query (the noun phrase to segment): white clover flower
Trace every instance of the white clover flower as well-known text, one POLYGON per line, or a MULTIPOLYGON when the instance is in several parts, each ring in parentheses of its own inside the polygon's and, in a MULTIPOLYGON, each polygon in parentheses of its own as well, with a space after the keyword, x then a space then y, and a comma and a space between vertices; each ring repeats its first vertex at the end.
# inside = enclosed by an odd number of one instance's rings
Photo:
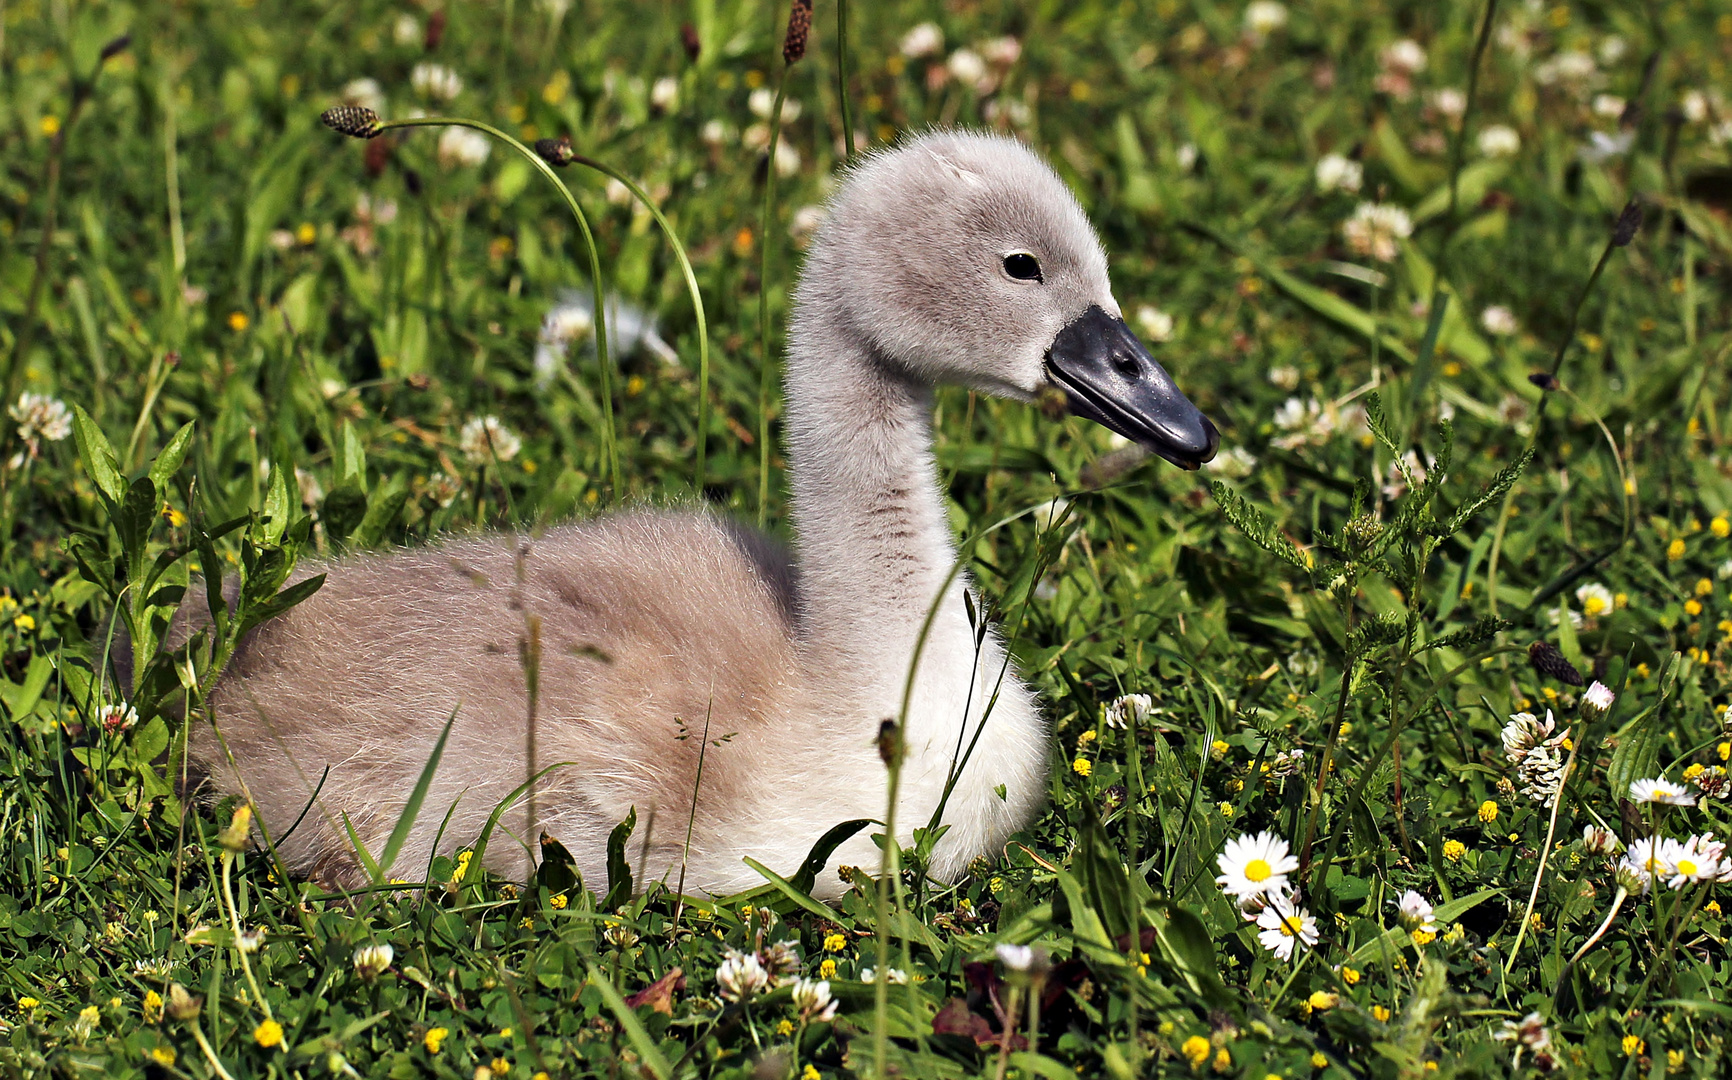
POLYGON ((1573 50, 1559 53, 1542 62, 1534 70, 1534 80, 1542 86, 1560 85, 1572 89, 1584 90, 1598 84, 1603 79, 1594 60, 1587 52, 1573 50))
POLYGON ((1667 885, 1673 889, 1679 889, 1696 882, 1716 880, 1721 870, 1717 854, 1710 854, 1704 847, 1702 837, 1692 836, 1683 842, 1668 838, 1661 843, 1657 853, 1665 868, 1660 873, 1668 878, 1667 885))
POLYGON ((1269 902, 1257 916, 1255 922, 1261 928, 1258 937, 1260 943, 1281 961, 1291 960, 1296 941, 1302 941, 1307 948, 1315 947, 1319 939, 1316 920, 1305 908, 1295 906, 1294 901, 1283 892, 1271 896, 1269 902))
POLYGON ((1451 120, 1458 120, 1464 115, 1467 103, 1465 94, 1459 89, 1452 87, 1445 87, 1432 92, 1428 97, 1431 107, 1439 114, 1451 120))
POLYGON ((799 173, 802 163, 802 158, 798 149, 789 141, 785 139, 777 142, 775 157, 775 165, 778 176, 784 178, 791 177, 799 173))
POLYGON ((1519 323, 1510 308, 1500 305, 1493 305, 1483 310, 1481 318, 1481 325, 1486 332, 1495 336, 1511 336, 1519 331, 1519 323))
POLYGON ((1634 780, 1631 785, 1629 799, 1636 803, 1657 803, 1684 806, 1695 806, 1695 797, 1680 785, 1663 778, 1634 780))
POLYGON ((487 136, 475 130, 463 127, 448 127, 442 131, 437 143, 437 156, 441 164, 450 167, 481 165, 488 159, 491 151, 491 141, 487 136))
POLYGON ((459 437, 459 448, 470 461, 478 464, 492 460, 507 461, 515 457, 521 448, 521 441, 518 436, 507 428, 494 416, 472 418, 462 428, 459 437))
POLYGON ((1426 69, 1428 61, 1426 50, 1415 41, 1409 38, 1399 40, 1384 48, 1379 55, 1380 63, 1385 70, 1408 75, 1415 74, 1426 69))
POLYGON ((1618 120, 1623 114, 1627 105, 1624 99, 1615 95, 1602 93, 1595 96, 1592 101, 1591 108, 1594 114, 1603 118, 1618 120))
POLYGON ((1318 160, 1314 172, 1315 183, 1318 190, 1325 193, 1338 190, 1349 193, 1356 193, 1361 189, 1363 181, 1363 168, 1361 163, 1336 153, 1330 153, 1318 160))
POLYGON ((48 395, 26 391, 8 410, 8 414, 18 426, 18 437, 33 448, 41 441, 62 441, 72 433, 71 412, 64 402, 48 395))
POLYGON ((97 710, 96 719, 103 730, 110 732, 125 732, 136 725, 138 718, 136 710, 129 704, 106 704, 97 710))
POLYGON ((1398 920, 1404 928, 1410 931, 1437 932, 1434 907, 1415 890, 1410 889, 1405 891, 1398 904, 1398 920))
POLYGON ((1214 459, 1204 465, 1204 470, 1232 479, 1241 479, 1249 475, 1257 466, 1257 458, 1242 446, 1235 445, 1221 450, 1214 459))
POLYGON ((1393 261, 1398 253, 1398 241, 1410 236, 1413 228, 1411 218, 1405 210, 1395 205, 1364 202, 1359 205, 1354 214, 1342 227, 1347 244, 1357 254, 1370 256, 1380 261, 1393 261))
POLYGON ((363 77, 352 80, 343 87, 339 95, 343 104, 369 109, 377 113, 383 113, 386 105, 385 96, 381 86, 375 79, 363 77))
POLYGON ((1122 728, 1131 720, 1139 724, 1149 716, 1153 709, 1153 703, 1150 695, 1138 693, 1120 696, 1105 707, 1104 719, 1107 726, 1115 729, 1122 728))
POLYGON ((352 959, 355 973, 365 981, 370 982, 374 980, 390 966, 394 957, 393 947, 389 943, 366 944, 355 949, 352 959))
POLYGON ((262 926, 255 929, 241 931, 236 941, 236 946, 242 953, 251 954, 258 952, 262 948, 269 929, 262 926))
POLYGON ((679 88, 679 80, 672 76, 663 76, 653 83, 650 94, 650 104, 657 110, 663 112, 671 111, 677 103, 679 88))
POLYGON ((1011 35, 1004 35, 981 43, 978 50, 984 59, 990 64, 996 67, 1007 68, 1015 64, 1020 58, 1022 51, 1022 45, 1019 39, 1011 35))
POLYGON ((899 50, 904 57, 912 59, 934 55, 943 49, 944 41, 942 30, 931 21, 914 26, 902 38, 899 44, 899 50))
POLYGON ((1193 143, 1188 142, 1178 147, 1175 153, 1175 162, 1182 173, 1190 173, 1195 165, 1199 155, 1198 147, 1193 143))
POLYGON ((827 1022, 833 1019, 840 1004, 832 998, 828 981, 796 978, 792 984, 791 1001, 802 1019, 809 1022, 827 1022))
POLYGON ((1019 973, 1026 973, 1032 970, 1045 959, 1044 951, 1032 946, 1002 943, 995 946, 995 954, 1007 970, 1019 973))
MULTIPOLYGON (((906 985, 908 981, 907 973, 899 969, 891 968, 886 969, 885 980, 888 984, 897 985, 906 985)), ((860 981, 869 984, 877 983, 877 973, 874 968, 863 968, 860 973, 860 981)))
POLYGON ((399 14, 393 24, 393 39, 397 45, 406 46, 422 43, 424 39, 421 23, 413 15, 405 12, 399 14))
POLYGON ((1628 44, 1625 39, 1617 35, 1610 35, 1601 42, 1598 50, 1600 61, 1607 66, 1615 65, 1624 58, 1628 50, 1628 44))
POLYGON ((1583 838, 1584 849, 1591 854, 1606 855, 1615 854, 1621 845, 1617 835, 1606 828, 1596 824, 1590 824, 1584 827, 1583 838))
POLYGON ((724 999, 737 1002, 748 1000, 762 993, 770 987, 771 979, 755 954, 743 953, 728 949, 716 973, 718 991, 724 999))
POLYGON ((979 54, 969 48, 960 48, 951 53, 946 62, 946 71, 963 86, 975 87, 984 80, 988 73, 986 62, 979 54))
POLYGON ((415 92, 424 97, 443 102, 454 100, 463 90, 463 81, 457 73, 444 65, 428 62, 416 64, 411 72, 410 83, 415 92))
POLYGON ((1545 720, 1541 723, 1534 714, 1526 712, 1511 714, 1509 722, 1502 730, 1502 744, 1507 757, 1511 764, 1519 764, 1532 749, 1550 737, 1555 728, 1555 720, 1552 713, 1548 708, 1545 720))
POLYGON ((1297 367, 1290 365, 1276 365, 1267 371, 1267 378, 1269 382, 1279 388, 1290 391, 1297 388, 1301 375, 1297 367))
POLYGON ((1288 844, 1284 839, 1266 831, 1253 836, 1245 834, 1228 841, 1216 861, 1222 873, 1215 879, 1227 895, 1242 897, 1254 894, 1276 894, 1288 888, 1287 874, 1298 870, 1298 859, 1290 854, 1288 844))
POLYGON ((1692 89, 1686 92, 1680 100, 1679 107, 1680 114, 1687 123, 1701 123, 1709 117, 1709 105, 1707 96, 1701 91, 1692 89))
POLYGON ((1550 1045, 1551 1037, 1541 1014, 1534 1011, 1518 1021, 1512 1020, 1503 1021, 1500 1030, 1493 1033, 1493 1038, 1499 1041, 1514 1041, 1527 1048, 1536 1051, 1542 1051, 1550 1045))
POLYGON ((725 122, 719 119, 709 119, 700 130, 700 138, 707 145, 714 147, 721 147, 730 141, 730 128, 725 122))
MULTIPOLYGON (((790 941, 778 941, 765 948, 761 954, 761 962, 767 972, 773 977, 781 978, 800 970, 802 965, 798 946, 790 941)), ((768 909, 764 909, 767 920, 775 915, 768 909)), ((766 920, 765 927, 770 924, 766 920)))
POLYGON ((1476 144, 1481 155, 1490 158, 1509 158, 1520 152, 1521 140, 1515 129, 1507 125, 1495 124, 1483 128, 1477 136, 1476 144))
POLYGON ((429 477, 422 491, 440 508, 449 507, 462 490, 462 481, 439 470, 429 477))
MULTIPOLYGON (((757 117, 766 121, 770 120, 775 106, 775 94, 768 86, 755 89, 748 97, 748 109, 757 117)), ((802 106, 798 100, 790 97, 785 97, 782 103, 781 118, 783 124, 791 123, 801 114, 802 106)))
POLYGON ((1246 8, 1243 17, 1243 24, 1246 37, 1256 44, 1261 44, 1272 34, 1286 26, 1289 15, 1285 5, 1274 0, 1253 0, 1246 8))
POLYGON ((1171 315, 1152 305, 1144 304, 1137 308, 1135 316, 1139 329, 1147 340, 1158 343, 1170 340, 1174 329, 1174 320, 1171 315))
POLYGON ((1609 588, 1600 583, 1587 583, 1577 589, 1575 595, 1582 613, 1588 617, 1596 617, 1612 613, 1615 607, 1615 596, 1609 588))

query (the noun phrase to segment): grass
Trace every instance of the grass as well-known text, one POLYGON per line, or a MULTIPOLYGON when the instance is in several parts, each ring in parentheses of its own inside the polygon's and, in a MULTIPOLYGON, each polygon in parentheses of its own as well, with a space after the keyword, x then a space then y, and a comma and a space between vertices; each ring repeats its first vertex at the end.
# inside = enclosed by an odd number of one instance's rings
POLYGON ((7 1075, 398 1076, 1492 1076, 1554 1066, 1574 1074, 1719 1076, 1726 1066, 1726 924, 1714 883, 1642 888, 1584 829, 1605 827, 1627 844, 1728 831, 1723 784, 1732 615, 1729 151, 1732 18, 1706 5, 1320 3, 1253 34, 1243 9, 1214 3, 851 5, 845 54, 825 5, 804 60, 783 65, 781 3, 400 6, 252 3, 230 13, 153 2, 75 7, 9 0, 0 12, 0 335, 9 404, 28 391, 85 411, 64 429, 7 423, 0 472, 0 1071, 7 1075), (1100 428, 952 390, 938 396, 938 456, 976 578, 1054 726, 1050 798, 1038 822, 957 884, 923 881, 918 843, 887 888, 864 872, 834 909, 811 902, 799 876, 739 897, 634 896, 623 857, 608 882, 577 882, 556 843, 528 884, 488 876, 469 836, 350 903, 330 901, 239 842, 234 806, 181 802, 178 705, 198 701, 248 622, 272 615, 292 560, 693 498, 785 530, 773 358, 803 230, 846 154, 938 122, 1004 127, 1045 150, 1099 226, 1126 314, 1225 435, 1222 466, 1197 476, 1126 457, 1100 428), (429 130, 352 143, 317 120, 360 77, 377 80, 388 120, 419 109, 478 119, 528 141, 565 135, 594 168, 560 170, 593 232, 595 264, 557 189, 503 146, 470 165, 429 130), (1267 829, 1289 844, 1317 941, 1278 959, 1213 881, 1227 840, 1267 829), (573 341, 558 371, 538 374, 530 356, 561 289, 594 287, 655 313, 681 365, 573 341), (242 608, 188 664, 156 651, 156 629, 195 566, 245 579, 242 608), (801 975, 829 979, 834 1016, 780 987, 730 1000, 748 953, 771 964, 792 943, 801 975), (1381 260, 1342 228, 1363 200, 1404 207, 1413 229, 1381 260), (799 165, 773 182, 755 91, 800 103, 778 132, 799 165), (137 653, 131 715, 104 678, 118 607, 137 653), (1499 738, 1513 713, 1552 711, 1558 725, 1518 767, 1499 738), (1630 802, 1631 783, 1659 776, 1685 786, 1697 806, 1630 802), (1360 191, 1321 190, 1315 166, 1332 152, 1359 164, 1360 191), (1435 932, 1404 927, 1396 903, 1411 888, 1435 905, 1435 932), (1585 709, 1565 664, 1616 692, 1608 713, 1585 709), (946 44, 931 56, 903 56, 903 36, 933 18, 946 44), (489 415, 522 445, 491 436, 465 454, 463 425, 489 415), (426 62, 462 77, 453 101, 428 97, 426 62), (1619 247, 1613 227, 1633 199, 1645 223, 1619 247), (1517 133, 1513 155, 1482 153, 1494 126, 1517 133), (1420 71, 1392 45, 1406 37, 1425 50, 1420 71))

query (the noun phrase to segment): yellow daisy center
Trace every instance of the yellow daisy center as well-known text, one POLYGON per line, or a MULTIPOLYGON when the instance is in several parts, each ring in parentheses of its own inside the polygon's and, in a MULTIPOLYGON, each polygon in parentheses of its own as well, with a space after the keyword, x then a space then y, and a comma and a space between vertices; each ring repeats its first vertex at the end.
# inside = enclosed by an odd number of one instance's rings
POLYGON ((1687 859, 1682 859, 1677 862, 1677 869, 1682 875, 1690 877, 1695 877, 1698 870, 1698 866, 1694 861, 1687 859))
POLYGON ((1287 916, 1282 919, 1280 929, 1284 936, 1292 937, 1298 935, 1302 928, 1302 920, 1297 916, 1287 916))
POLYGON ((1591 596, 1586 601, 1584 605, 1584 613, 1590 617, 1600 615, 1606 608, 1606 603, 1602 598, 1595 596, 1591 596))
POLYGON ((1646 862, 1646 869, 1651 873, 1659 873, 1663 868, 1663 862, 1655 856, 1651 856, 1646 862))
POLYGON ((1272 868, 1268 862, 1260 858, 1249 861, 1244 868, 1244 877, 1255 884, 1266 880, 1272 875, 1272 868))

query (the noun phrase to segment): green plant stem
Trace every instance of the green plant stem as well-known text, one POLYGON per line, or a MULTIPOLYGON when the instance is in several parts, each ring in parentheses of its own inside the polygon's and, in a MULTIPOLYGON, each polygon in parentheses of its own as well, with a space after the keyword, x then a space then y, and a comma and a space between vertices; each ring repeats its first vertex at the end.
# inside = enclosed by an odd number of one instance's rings
POLYGON ((613 167, 582 155, 574 155, 573 161, 602 173, 622 183, 651 214, 666 237, 679 265, 693 306, 699 348, 699 388, 697 412, 696 461, 694 472, 694 490, 701 499, 706 476, 707 433, 708 429, 710 369, 706 312, 697 280, 684 245, 661 211, 638 184, 613 167))
POLYGON ((201 1050, 213 1069, 222 1080, 234 1080, 233 1076, 224 1067, 199 1025, 195 1022, 187 1024, 201 1050))
POLYGON ((876 977, 874 981, 874 1068, 880 1080, 886 1080, 890 1076, 888 1065, 888 1008, 890 941, 892 933, 891 906, 892 886, 899 903, 901 898, 900 844, 896 832, 897 808, 902 761, 903 727, 899 723, 887 736, 892 745, 886 757, 888 802, 885 818, 885 836, 876 896, 876 977))
MULTIPOLYGON (((1570 958, 1568 964, 1573 965, 1581 959, 1606 933, 1628 895, 1628 890, 1620 884, 1615 894, 1614 899, 1603 921, 1594 932, 1570 958)), ((1560 976, 1560 986, 1562 981, 1560 976)))
POLYGON ((848 35, 848 0, 838 0, 837 13, 837 43, 838 89, 846 158, 851 161, 855 155, 855 145, 849 93, 849 74, 847 45, 848 35))
MULTIPOLYGON (((1311 808, 1299 857, 1299 877, 1303 879, 1309 869, 1312 849, 1333 754, 1344 719, 1352 675, 1358 659, 1349 651, 1344 658, 1344 669, 1339 690, 1337 705, 1321 760, 1311 808)), ((1349 570, 1346 587, 1346 633, 1350 642, 1353 629, 1353 596, 1357 586, 1353 573, 1349 570)))
POLYGON ((1518 935, 1509 952, 1504 971, 1506 978, 1512 971, 1522 943, 1531 924, 1531 920, 1555 835, 1557 823, 1564 801, 1568 782, 1580 747, 1580 739, 1571 740, 1571 752, 1560 774, 1558 791, 1553 801, 1546 834, 1528 901, 1518 928, 1518 935))
POLYGON ((780 136, 781 118, 789 70, 785 65, 779 78, 770 121, 770 136, 765 168, 765 190, 760 226, 759 246, 760 262, 758 315, 761 363, 759 397, 759 480, 757 522, 760 529, 766 526, 769 498, 770 447, 770 400, 774 365, 770 347, 769 313, 771 232, 777 179, 776 152, 780 136))
POLYGON ((604 288, 597 244, 586 215, 568 187, 541 156, 515 138, 488 124, 464 118, 430 116, 381 122, 375 135, 399 128, 456 126, 477 130, 510 146, 546 177, 561 195, 579 227, 585 242, 590 268, 594 308, 594 324, 604 420, 603 441, 604 466, 608 469, 614 498, 621 497, 623 489, 612 399, 611 362, 606 321, 604 288))
MULTIPOLYGON (((1657 974, 1662 970, 1669 969, 1684 927, 1696 915, 1707 895, 1708 885, 1705 883, 1697 888, 1689 911, 1681 919, 1675 916, 1682 907, 1683 899, 1681 895, 1676 898, 1673 906, 1674 920, 1666 948, 1656 962, 1650 965, 1646 976, 1638 988, 1627 1011, 1627 1015, 1633 1014, 1645 1000, 1646 992, 1657 974)), ((1657 886, 1653 891, 1657 897, 1657 886)))
POLYGON ((258 1005, 267 1020, 273 1019, 268 1001, 262 993, 251 968, 246 951, 241 942, 243 932, 232 888, 231 870, 235 857, 234 852, 225 850, 221 858, 220 870, 222 898, 226 901, 231 930, 235 940, 235 948, 241 967, 258 1005))

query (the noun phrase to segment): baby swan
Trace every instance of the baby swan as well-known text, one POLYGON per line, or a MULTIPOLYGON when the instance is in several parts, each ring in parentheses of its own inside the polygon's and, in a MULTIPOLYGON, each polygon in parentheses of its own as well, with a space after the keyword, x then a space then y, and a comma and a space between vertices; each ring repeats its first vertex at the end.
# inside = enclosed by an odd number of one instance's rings
MULTIPOLYGON (((521 841, 547 831, 565 844, 588 882, 604 879, 608 831, 635 807, 639 822, 630 855, 642 882, 684 878, 687 892, 727 893, 763 883, 744 856, 791 875, 819 836, 841 820, 884 817, 888 778, 875 745, 882 721, 901 715, 911 659, 929 608, 937 607, 909 697, 898 821, 903 841, 937 809, 954 762, 981 733, 947 800, 931 872, 952 879, 1030 820, 1042 801, 1049 747, 1037 704, 991 633, 977 646, 958 579, 944 587, 956 552, 931 454, 931 387, 946 381, 1025 401, 1049 384, 1062 390, 1071 408, 1189 469, 1213 457, 1219 436, 1120 320, 1102 250, 1079 205, 1054 173, 1016 140, 943 131, 869 157, 849 173, 815 237, 795 294, 785 381, 796 557, 791 564, 773 543, 704 513, 637 511, 552 529, 540 536, 496 535, 335 562, 321 592, 256 632, 212 696, 212 712, 264 821, 277 837, 298 817, 328 766, 317 806, 281 846, 291 869, 348 886, 364 881, 340 823, 344 814, 375 855, 382 848, 447 717, 457 716, 428 800, 398 861, 398 876, 419 874, 434 851, 478 836, 491 810, 526 778, 528 702, 519 645, 538 624, 540 654, 535 763, 560 765, 538 783, 535 821, 519 801, 500 820, 521 841), (701 734, 709 741, 698 785, 701 734)), ((528 846, 498 835, 484 857, 491 869, 523 877, 528 846)), ((220 788, 239 789, 208 731, 194 737, 194 754, 220 788)), ((837 850, 831 863, 878 865, 868 829, 837 850)), ((824 873, 816 894, 838 895, 838 876, 824 873)))

